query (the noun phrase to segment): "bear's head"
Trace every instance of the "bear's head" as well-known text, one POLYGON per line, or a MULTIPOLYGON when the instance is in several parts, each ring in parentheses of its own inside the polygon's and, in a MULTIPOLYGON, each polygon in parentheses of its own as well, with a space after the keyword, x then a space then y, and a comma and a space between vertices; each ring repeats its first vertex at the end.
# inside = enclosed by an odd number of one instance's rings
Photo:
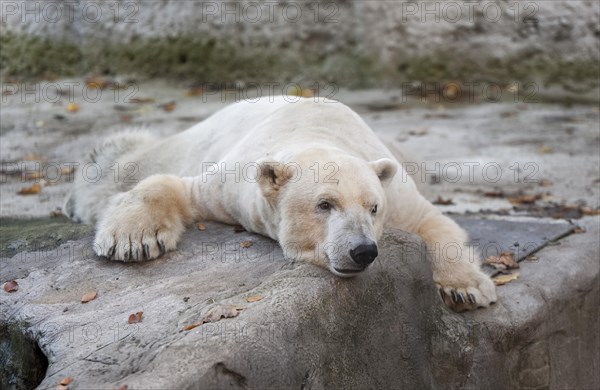
POLYGON ((365 270, 378 256, 377 242, 383 231, 387 207, 384 189, 391 181, 398 169, 397 163, 391 159, 385 158, 369 162, 341 153, 314 149, 297 154, 284 162, 266 160, 261 162, 260 189, 279 223, 277 238, 287 257, 311 262, 327 268, 336 275, 345 277, 354 276, 365 270))

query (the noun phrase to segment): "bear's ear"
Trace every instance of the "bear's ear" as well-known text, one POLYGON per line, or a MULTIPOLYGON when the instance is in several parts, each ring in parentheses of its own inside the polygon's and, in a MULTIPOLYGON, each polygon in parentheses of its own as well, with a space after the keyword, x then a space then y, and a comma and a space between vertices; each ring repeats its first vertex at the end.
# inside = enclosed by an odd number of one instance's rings
POLYGON ((382 185, 385 186, 388 184, 395 175, 397 173, 398 167, 397 163, 392 160, 388 158, 383 158, 378 160, 367 163, 375 172, 381 181, 382 185))
POLYGON ((293 169, 290 169, 283 163, 275 161, 264 160, 259 162, 260 170, 260 175, 258 180, 260 188, 267 201, 272 202, 276 200, 282 187, 286 184, 293 175, 293 169))

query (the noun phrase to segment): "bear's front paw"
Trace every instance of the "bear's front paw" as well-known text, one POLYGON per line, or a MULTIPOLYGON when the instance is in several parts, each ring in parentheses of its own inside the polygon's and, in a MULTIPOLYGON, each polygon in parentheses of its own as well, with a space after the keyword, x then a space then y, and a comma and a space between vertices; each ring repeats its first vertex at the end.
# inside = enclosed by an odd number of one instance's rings
POLYGON ((113 200, 98 224, 94 242, 94 248, 97 255, 114 260, 130 262, 135 261, 140 261, 157 258, 166 252, 175 249, 178 241, 185 228, 183 217, 169 208, 152 207, 139 199, 126 193, 113 200))
POLYGON ((449 307, 458 312, 475 309, 488 306, 497 300, 495 286, 492 279, 479 270, 468 270, 462 273, 457 272, 445 273, 438 275, 434 274, 434 279, 440 295, 442 299, 449 307))

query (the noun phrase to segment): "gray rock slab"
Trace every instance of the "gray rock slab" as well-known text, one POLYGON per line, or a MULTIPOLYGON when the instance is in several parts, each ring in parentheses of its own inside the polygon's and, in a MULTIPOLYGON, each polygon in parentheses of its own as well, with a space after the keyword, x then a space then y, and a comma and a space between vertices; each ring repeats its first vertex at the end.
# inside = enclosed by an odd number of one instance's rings
MULTIPOLYGON (((526 388, 533 389, 600 389, 600 335, 598 321, 600 317, 600 281, 599 276, 600 260, 600 217, 587 217, 578 221, 587 233, 570 235, 552 246, 548 246, 536 253, 537 260, 520 262, 519 279, 498 288, 499 302, 488 310, 463 314, 458 328, 456 316, 445 316, 442 322, 449 324, 449 330, 468 329, 453 347, 433 341, 433 345, 439 345, 458 354, 463 362, 470 362, 468 373, 455 382, 460 387, 468 389, 481 389, 485 388, 502 389, 526 388)), ((445 376, 441 368, 437 378, 445 376)))
MULTIPOLYGON (((456 216, 451 217, 469 233, 470 244, 476 248, 485 260, 490 256, 497 256, 503 252, 513 252, 516 260, 521 261, 550 243, 555 241, 575 231, 576 225, 561 220, 526 218, 507 219, 491 218, 456 216)), ((485 272, 491 275, 499 273, 492 267, 484 265, 485 272)))
POLYGON ((427 262, 419 259, 421 251, 410 245, 401 261, 397 260, 405 245, 420 243, 412 236, 402 233, 387 235, 383 242, 382 261, 359 278, 344 281, 317 267, 283 260, 281 249, 270 240, 246 233, 234 233, 231 227, 207 223, 207 231, 188 230, 179 250, 157 261, 134 264, 117 263, 99 259, 91 254, 91 238, 63 245, 63 253, 54 259, 15 256, 3 266, 3 280, 24 257, 31 259, 31 273, 19 281, 19 292, 2 294, 2 322, 18 322, 37 340, 50 361, 49 372, 39 388, 52 388, 66 375, 77 379, 70 388, 114 388, 126 383, 131 388, 271 388, 298 387, 303 383, 308 387, 366 387, 392 383, 411 387, 432 383, 428 370, 423 370, 431 353, 429 346, 403 336, 406 331, 433 329, 437 300, 427 262), (203 325, 189 331, 182 328, 200 321, 208 310, 224 303, 245 307, 237 317, 203 325), (128 325, 128 316, 139 311, 145 312, 141 324, 128 325), (95 300, 82 305, 80 298, 89 290, 99 293, 95 300), (54 261, 53 269, 36 270, 36 262, 54 261), (255 244, 246 250, 240 247, 240 242, 251 239, 255 244), (248 303, 246 297, 258 295, 264 297, 260 302, 248 303), (397 371, 412 373, 400 378, 397 371), (429 294, 419 297, 427 289, 429 294))
POLYGON ((443 307, 433 284, 422 241, 416 236, 398 231, 387 232, 382 240, 380 257, 367 272, 354 279, 340 279, 317 267, 284 259, 281 250, 273 241, 244 232, 235 234, 230 226, 207 224, 206 231, 188 230, 178 250, 156 261, 129 264, 105 261, 92 255, 92 237, 63 245, 59 255, 40 252, 2 260, 2 282, 28 262, 29 274, 19 279, 19 291, 12 293, 0 292, 0 319, 3 324, 15 324, 38 343, 51 364, 39 389, 54 388, 65 375, 75 378, 69 389, 112 389, 127 383, 129 389, 266 388, 473 388, 598 388, 599 347, 597 324, 599 303, 598 256, 599 217, 588 217, 581 220, 588 233, 572 235, 538 252, 538 260, 521 262, 520 279, 498 288, 499 302, 489 309, 458 315, 443 307), (238 316, 184 330, 186 326, 200 322, 208 312, 217 310, 225 305, 243 307, 238 316), (97 291, 97 299, 84 304, 79 300, 88 291, 97 291), (127 324, 130 313, 144 312, 141 323, 127 324), (240 248, 240 241, 253 240, 251 248, 240 248), (249 296, 262 296, 258 302, 246 302, 249 296), (52 261, 54 267, 39 266, 52 261))

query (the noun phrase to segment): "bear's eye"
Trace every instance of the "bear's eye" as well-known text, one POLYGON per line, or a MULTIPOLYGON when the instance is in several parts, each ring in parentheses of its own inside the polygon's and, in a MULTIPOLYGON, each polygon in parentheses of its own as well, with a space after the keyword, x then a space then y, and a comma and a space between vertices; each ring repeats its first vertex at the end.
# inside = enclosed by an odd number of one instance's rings
POLYGON ((371 212, 374 216, 377 212, 377 205, 374 205, 371 209, 371 212))
POLYGON ((330 203, 326 201, 323 201, 318 204, 319 209, 322 210, 326 211, 331 209, 331 207, 332 207, 330 203))

